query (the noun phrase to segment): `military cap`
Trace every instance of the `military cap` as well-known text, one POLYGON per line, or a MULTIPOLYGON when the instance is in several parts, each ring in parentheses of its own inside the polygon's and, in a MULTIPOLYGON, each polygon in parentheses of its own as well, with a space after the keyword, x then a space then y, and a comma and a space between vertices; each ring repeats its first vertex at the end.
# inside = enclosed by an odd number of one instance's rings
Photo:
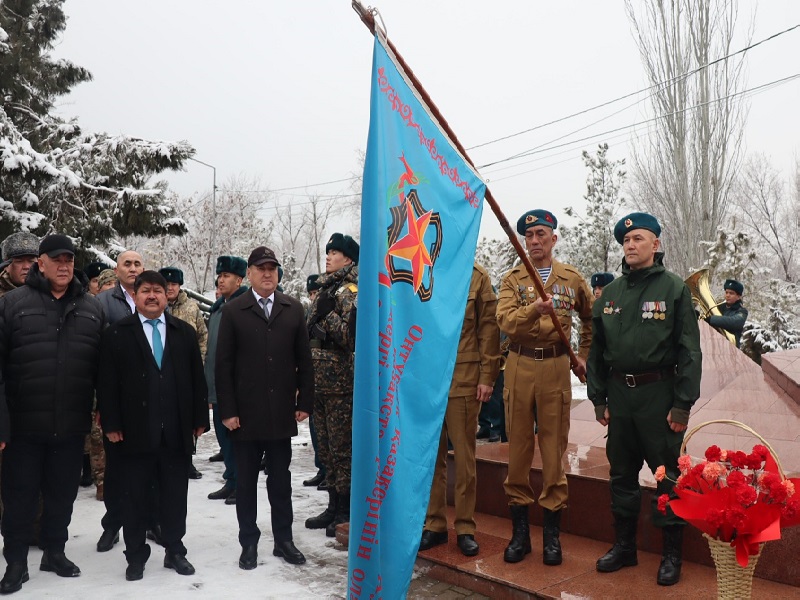
POLYGON ((74 256, 75 252, 75 248, 73 242, 68 236, 61 234, 51 234, 42 239, 39 245, 38 256, 46 254, 51 258, 55 258, 61 255, 66 254, 74 256))
POLYGON ((270 263, 279 267, 280 265, 273 250, 265 246, 261 246, 254 249, 251 253, 248 259, 247 266, 259 266, 263 264, 270 263))
POLYGON ((623 244, 624 236, 630 231, 637 229, 645 229, 651 231, 658 238, 661 232, 661 228, 656 218, 648 213, 638 212, 634 212, 624 217, 618 221, 614 229, 614 235, 619 244, 623 244))
POLYGON ((540 225, 556 229, 557 227, 557 219, 551 212, 541 209, 534 209, 523 214, 517 221, 517 232, 524 237, 526 230, 532 227, 540 225))
POLYGON ((84 274, 91 280, 98 277, 100 273, 108 267, 105 263, 97 261, 87 264, 83 269, 84 274))
POLYGON ((732 279, 727 279, 723 286, 725 290, 730 290, 734 292, 740 296, 743 295, 744 288, 743 284, 736 280, 732 279))
POLYGON ((39 238, 33 234, 26 232, 20 232, 9 235, 2 244, 2 259, 6 261, 12 258, 22 256, 39 256, 39 238))
POLYGON ((182 270, 178 268, 174 267, 166 267, 159 270, 158 273, 161 274, 168 283, 176 283, 183 286, 184 280, 184 276, 182 270))
POLYGON ((356 264, 358 263, 360 249, 359 245, 351 236, 338 233, 334 233, 326 244, 325 250, 326 254, 331 250, 337 250, 349 258, 356 264))
POLYGON ((98 276, 98 289, 111 282, 116 283, 117 281, 117 276, 114 270, 110 268, 105 268, 98 276))
POLYGON ((306 287, 308 293, 312 292, 312 291, 321 289, 322 286, 318 283, 319 274, 313 274, 309 276, 308 275, 306 287))
POLYGON ((240 277, 246 277, 247 263, 243 258, 235 256, 219 256, 216 265, 216 274, 218 275, 224 272, 232 273, 240 277))
POLYGON ((607 272, 599 272, 601 273, 596 273, 591 276, 591 288, 593 289, 597 287, 605 287, 614 280, 614 274, 607 272))

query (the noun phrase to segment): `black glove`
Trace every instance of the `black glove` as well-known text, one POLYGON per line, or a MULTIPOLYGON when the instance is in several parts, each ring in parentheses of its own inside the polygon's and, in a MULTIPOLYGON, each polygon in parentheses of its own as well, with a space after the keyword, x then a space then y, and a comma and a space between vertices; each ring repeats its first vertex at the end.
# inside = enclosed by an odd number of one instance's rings
POLYGON ((317 299, 316 313, 319 318, 323 318, 336 308, 336 299, 327 292, 321 292, 317 299))

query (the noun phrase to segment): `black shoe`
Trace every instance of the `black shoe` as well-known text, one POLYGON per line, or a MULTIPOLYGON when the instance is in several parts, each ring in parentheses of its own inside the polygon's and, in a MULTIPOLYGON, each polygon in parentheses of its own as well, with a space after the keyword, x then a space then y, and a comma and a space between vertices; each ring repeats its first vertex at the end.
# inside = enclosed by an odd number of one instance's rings
POLYGON ((457 545, 464 556, 474 556, 478 554, 479 550, 479 545, 475 541, 473 535, 469 534, 461 534, 457 536, 457 545))
POLYGON ((40 565, 40 570, 45 571, 54 572, 61 577, 78 577, 81 573, 80 569, 65 556, 64 552, 54 552, 45 550, 40 565))
POLYGON ((257 564, 257 545, 251 545, 243 547, 239 560, 239 567, 244 570, 251 570, 256 568, 257 564))
POLYGON ((208 499, 215 500, 224 500, 233 494, 235 494, 235 488, 226 484, 223 487, 216 491, 208 494, 208 499))
POLYGON ((115 544, 119 542, 119 530, 104 530, 100 538, 97 543, 97 552, 106 552, 111 550, 115 544))
POLYGON ((159 545, 164 546, 161 534, 161 530, 160 525, 155 525, 146 531, 146 538, 153 541, 159 545))
POLYGON ((500 433, 495 431, 492 431, 488 437, 488 442, 492 443, 499 442, 501 439, 500 433))
POLYGON ((126 574, 125 576, 127 581, 134 581, 143 579, 143 574, 145 567, 145 563, 130 563, 126 569, 126 574))
POLYGON ((234 490, 225 500, 225 504, 228 505, 236 505, 237 498, 235 488, 234 490))
POLYGON ((307 486, 309 487, 314 486, 318 486, 325 478, 325 474, 320 469, 315 476, 309 479, 302 482, 303 486, 307 486))
POLYGON ((448 543, 448 532, 435 532, 428 530, 423 530, 418 551, 424 551, 439 545, 448 543))
POLYGON ((298 565, 306 562, 304 555, 297 549, 291 540, 287 541, 281 542, 275 542, 273 553, 274 556, 282 557, 287 563, 298 565))
POLYGON ((188 475, 189 479, 197 480, 198 479, 202 478, 202 473, 199 472, 193 464, 194 463, 190 463, 189 471, 188 475))
POLYGON ((222 462, 224 459, 223 455, 221 451, 220 451, 210 456, 208 460, 211 462, 222 462))
POLYGON ((480 427, 477 433, 476 434, 476 439, 485 439, 490 437, 490 429, 487 427, 480 427))
POLYGON ((12 562, 7 565, 5 573, 0 583, 0 594, 8 594, 16 592, 20 590, 23 583, 29 581, 29 574, 26 562, 12 562))
POLYGON ((167 552, 164 559, 164 567, 167 568, 174 569, 178 574, 187 576, 195 574, 195 569, 185 557, 184 555, 167 552))
POLYGON ((327 491, 330 489, 326 480, 324 480, 319 484, 317 486, 317 490, 322 491, 327 491))

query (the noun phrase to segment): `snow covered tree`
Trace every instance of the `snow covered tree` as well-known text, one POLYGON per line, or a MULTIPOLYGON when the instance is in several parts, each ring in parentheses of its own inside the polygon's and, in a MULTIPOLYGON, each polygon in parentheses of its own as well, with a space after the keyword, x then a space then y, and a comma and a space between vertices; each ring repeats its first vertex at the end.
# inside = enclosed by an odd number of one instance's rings
POLYGON ((620 211, 626 202, 621 193, 621 188, 625 181, 626 173, 623 169, 626 160, 610 160, 608 156, 609 144, 600 144, 595 155, 591 155, 584 150, 582 154, 584 163, 588 169, 585 216, 573 207, 567 207, 565 211, 567 215, 576 219, 578 223, 572 226, 562 225, 560 238, 557 247, 560 259, 574 265, 588 278, 594 273, 614 271, 618 269, 622 258, 621 248, 614 238, 613 229, 620 216, 620 211))
POLYGON ((51 51, 65 28, 66 20, 62 7, 64 0, 3 0, 0 6, 0 237, 21 229, 42 235, 56 230, 74 237, 82 250, 97 255, 102 248, 120 236, 178 234, 185 232, 185 224, 166 201, 166 183, 151 181, 152 177, 167 169, 178 169, 195 150, 186 142, 152 142, 121 135, 82 133, 76 119, 66 120, 54 113, 54 103, 77 84, 91 80, 91 73, 67 60, 54 60, 51 51))
POLYGON ((475 262, 484 267, 488 272, 494 287, 499 291, 502 276, 518 262, 519 258, 511 242, 507 239, 502 240, 496 239, 491 239, 483 237, 477 244, 475 258, 475 262))

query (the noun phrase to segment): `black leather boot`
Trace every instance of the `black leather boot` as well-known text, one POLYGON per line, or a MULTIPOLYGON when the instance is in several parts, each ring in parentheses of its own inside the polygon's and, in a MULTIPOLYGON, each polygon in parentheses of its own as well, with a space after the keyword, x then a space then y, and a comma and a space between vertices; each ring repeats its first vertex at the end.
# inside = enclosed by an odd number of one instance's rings
POLYGON ((324 529, 335 519, 338 496, 334 489, 329 489, 329 503, 326 509, 320 514, 314 517, 308 518, 305 522, 305 527, 311 529, 324 529))
POLYGON ((18 591, 22 588, 22 584, 30 580, 26 562, 8 562, 5 573, 0 583, 0 594, 9 594, 18 591))
POLYGON ((559 538, 560 528, 561 510, 555 511, 544 509, 543 522, 543 564, 550 566, 560 565, 562 562, 562 552, 559 538))
POLYGON ((637 518, 626 518, 615 515, 615 520, 616 540, 614 546, 603 556, 596 562, 596 570, 599 572, 614 572, 626 566, 636 566, 638 562, 636 544, 637 518))
POLYGON ((663 547, 662 558, 658 572, 657 579, 658 585, 669 586, 676 584, 680 578, 682 562, 682 548, 683 528, 682 524, 663 527, 663 547))
POLYGON ((338 498, 335 517, 333 521, 326 527, 326 537, 335 537, 336 533, 336 526, 340 524, 348 523, 350 515, 350 496, 349 491, 346 493, 338 493, 338 498))
POLYGON ((504 553, 504 558, 505 562, 514 563, 519 562, 523 559, 525 555, 531 552, 528 505, 512 505, 510 508, 512 519, 512 537, 504 553))

